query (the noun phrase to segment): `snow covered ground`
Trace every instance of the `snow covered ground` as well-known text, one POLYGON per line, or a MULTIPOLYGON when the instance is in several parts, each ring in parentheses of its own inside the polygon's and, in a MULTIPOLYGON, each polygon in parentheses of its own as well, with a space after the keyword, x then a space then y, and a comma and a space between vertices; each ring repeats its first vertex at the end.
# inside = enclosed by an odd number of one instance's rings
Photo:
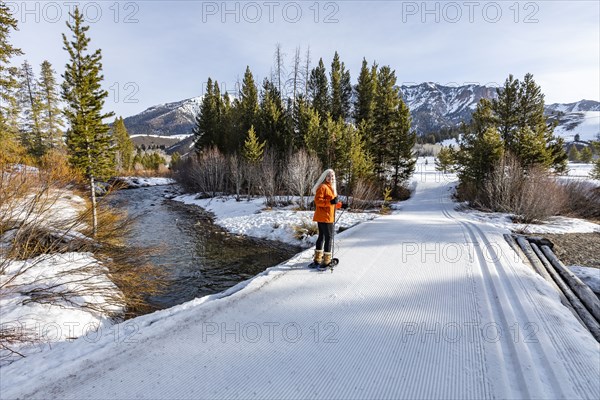
POLYGON ((575 135, 579 135, 580 140, 587 141, 597 140, 598 136, 600 133, 600 111, 584 111, 582 112, 577 112, 570 114, 573 122, 575 123, 580 122, 573 129, 569 130, 566 129, 569 124, 566 123, 558 127, 554 131, 556 135, 564 138, 567 143, 575 140, 575 135))
POLYGON ((306 250, 286 262, 220 294, 210 296, 128 321, 93 337, 56 345, 51 351, 31 356, 1 369, 2 398, 51 398, 72 399, 95 398, 250 398, 271 399, 340 398, 346 399, 487 398, 600 398, 600 345, 584 330, 547 283, 522 262, 502 237, 506 230, 456 211, 450 197, 453 177, 434 172, 431 161, 415 175, 415 193, 395 214, 368 221, 337 235, 341 263, 333 273, 306 269, 312 250, 306 250))

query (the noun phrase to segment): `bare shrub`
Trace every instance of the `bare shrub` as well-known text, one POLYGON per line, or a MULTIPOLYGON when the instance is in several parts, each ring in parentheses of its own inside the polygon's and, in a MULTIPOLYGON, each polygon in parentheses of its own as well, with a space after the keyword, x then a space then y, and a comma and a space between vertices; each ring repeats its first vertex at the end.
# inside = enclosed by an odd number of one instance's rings
POLYGON ((563 189, 549 173, 545 168, 539 167, 532 167, 527 172, 524 178, 524 184, 521 191, 516 194, 513 212, 516 216, 517 221, 525 223, 530 223, 543 221, 552 216, 558 215, 565 209, 566 199, 566 195, 563 189))
POLYGON ((525 170, 516 158, 510 155, 505 155, 497 164, 479 189, 475 194, 474 206, 489 211, 510 213, 514 214, 516 222, 529 223, 542 221, 551 216, 560 214, 565 209, 566 199, 564 191, 547 169, 536 165, 525 170))
POLYGON ((307 209, 306 201, 304 196, 308 195, 311 187, 319 176, 321 169, 321 163, 317 157, 309 154, 306 150, 302 149, 297 152, 290 155, 284 172, 284 179, 287 190, 294 195, 299 197, 298 205, 300 209, 307 209))
POLYGON ((174 177, 185 189, 193 192, 197 192, 209 195, 213 197, 225 191, 226 189, 226 178, 228 170, 228 164, 226 159, 215 146, 205 150, 199 155, 190 156, 180 162, 174 177))
POLYGON ((260 176, 257 180, 260 182, 259 187, 260 194, 266 198, 266 206, 275 206, 277 202, 275 197, 277 194, 280 187, 279 173, 280 167, 275 150, 269 149, 264 152, 263 159, 259 165, 258 171, 259 169, 260 176))
POLYGON ((356 210, 363 210, 371 208, 376 208, 380 207, 382 203, 381 198, 382 193, 380 185, 371 180, 361 179, 356 183, 351 197, 349 203, 349 207, 356 210))
POLYGON ((245 164, 244 160, 240 158, 236 153, 228 157, 229 175, 229 180, 236 196, 236 200, 239 201, 243 187, 244 180, 245 174, 245 164))
POLYGON ((499 161, 485 181, 481 188, 476 193, 470 193, 470 195, 475 197, 475 205, 479 208, 484 209, 489 211, 510 213, 514 211, 514 207, 516 200, 516 196, 524 189, 525 177, 524 171, 520 163, 515 156, 507 155, 499 161))
POLYGON ((581 218, 590 219, 598 221, 600 220, 600 186, 585 180, 568 180, 560 183, 563 187, 567 197, 565 213, 570 216, 581 218))

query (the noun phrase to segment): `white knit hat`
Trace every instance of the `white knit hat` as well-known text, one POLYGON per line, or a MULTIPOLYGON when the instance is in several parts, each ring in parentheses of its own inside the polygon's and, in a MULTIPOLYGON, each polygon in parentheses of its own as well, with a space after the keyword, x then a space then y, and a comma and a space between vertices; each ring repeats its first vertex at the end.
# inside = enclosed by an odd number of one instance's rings
POLYGON ((312 194, 315 195, 320 185, 324 183, 326 178, 329 173, 333 174, 332 178, 330 182, 334 195, 334 197, 337 197, 337 190, 336 185, 335 172, 331 169, 326 169, 321 175, 316 182, 312 189, 312 194))

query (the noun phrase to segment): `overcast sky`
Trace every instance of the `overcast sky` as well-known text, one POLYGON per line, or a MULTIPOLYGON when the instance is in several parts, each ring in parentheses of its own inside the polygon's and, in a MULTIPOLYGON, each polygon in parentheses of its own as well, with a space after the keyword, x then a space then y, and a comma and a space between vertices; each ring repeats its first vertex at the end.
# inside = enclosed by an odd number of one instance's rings
POLYGON ((289 71, 295 49, 299 46, 303 55, 310 46, 313 67, 321 56, 329 69, 335 50, 350 70, 354 85, 363 57, 380 65, 389 65, 395 70, 400 84, 435 82, 445 85, 460 85, 470 83, 501 85, 510 73, 521 79, 527 71, 532 73, 545 94, 547 103, 574 102, 583 99, 600 100, 600 6, 598 1, 458 1, 454 2, 390 1, 252 1, 233 2, 211 1, 58 1, 6 1, 19 23, 19 31, 12 34, 11 42, 25 52, 15 63, 26 58, 38 74, 41 61, 48 59, 60 76, 68 59, 62 44, 61 33, 67 33, 68 10, 78 4, 90 26, 91 49, 101 48, 103 56, 104 87, 111 93, 105 108, 125 117, 138 113, 153 105, 199 96, 208 77, 217 80, 229 90, 234 90, 236 81, 242 77, 247 64, 251 69, 257 82, 270 75, 276 43, 281 44, 289 71))

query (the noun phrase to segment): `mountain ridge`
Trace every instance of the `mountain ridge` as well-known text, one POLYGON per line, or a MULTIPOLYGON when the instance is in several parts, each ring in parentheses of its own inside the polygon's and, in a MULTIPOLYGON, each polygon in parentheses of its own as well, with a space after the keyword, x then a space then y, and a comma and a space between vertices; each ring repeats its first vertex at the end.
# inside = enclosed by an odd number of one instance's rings
MULTIPOLYGON (((496 88, 483 85, 472 84, 460 86, 444 86, 429 81, 414 85, 403 85, 399 87, 401 95, 410 110, 412 118, 412 127, 420 137, 443 129, 458 127, 461 122, 469 122, 478 102, 483 98, 493 99, 497 97, 496 88)), ((153 135, 162 136, 191 135, 197 113, 201 104, 202 96, 152 106, 138 114, 125 118, 124 121, 130 135, 153 135)), ((592 100, 582 100, 571 103, 553 103, 545 106, 546 114, 559 122, 559 128, 566 132, 572 131, 589 117, 584 113, 595 112, 600 112, 600 102, 592 100)))

